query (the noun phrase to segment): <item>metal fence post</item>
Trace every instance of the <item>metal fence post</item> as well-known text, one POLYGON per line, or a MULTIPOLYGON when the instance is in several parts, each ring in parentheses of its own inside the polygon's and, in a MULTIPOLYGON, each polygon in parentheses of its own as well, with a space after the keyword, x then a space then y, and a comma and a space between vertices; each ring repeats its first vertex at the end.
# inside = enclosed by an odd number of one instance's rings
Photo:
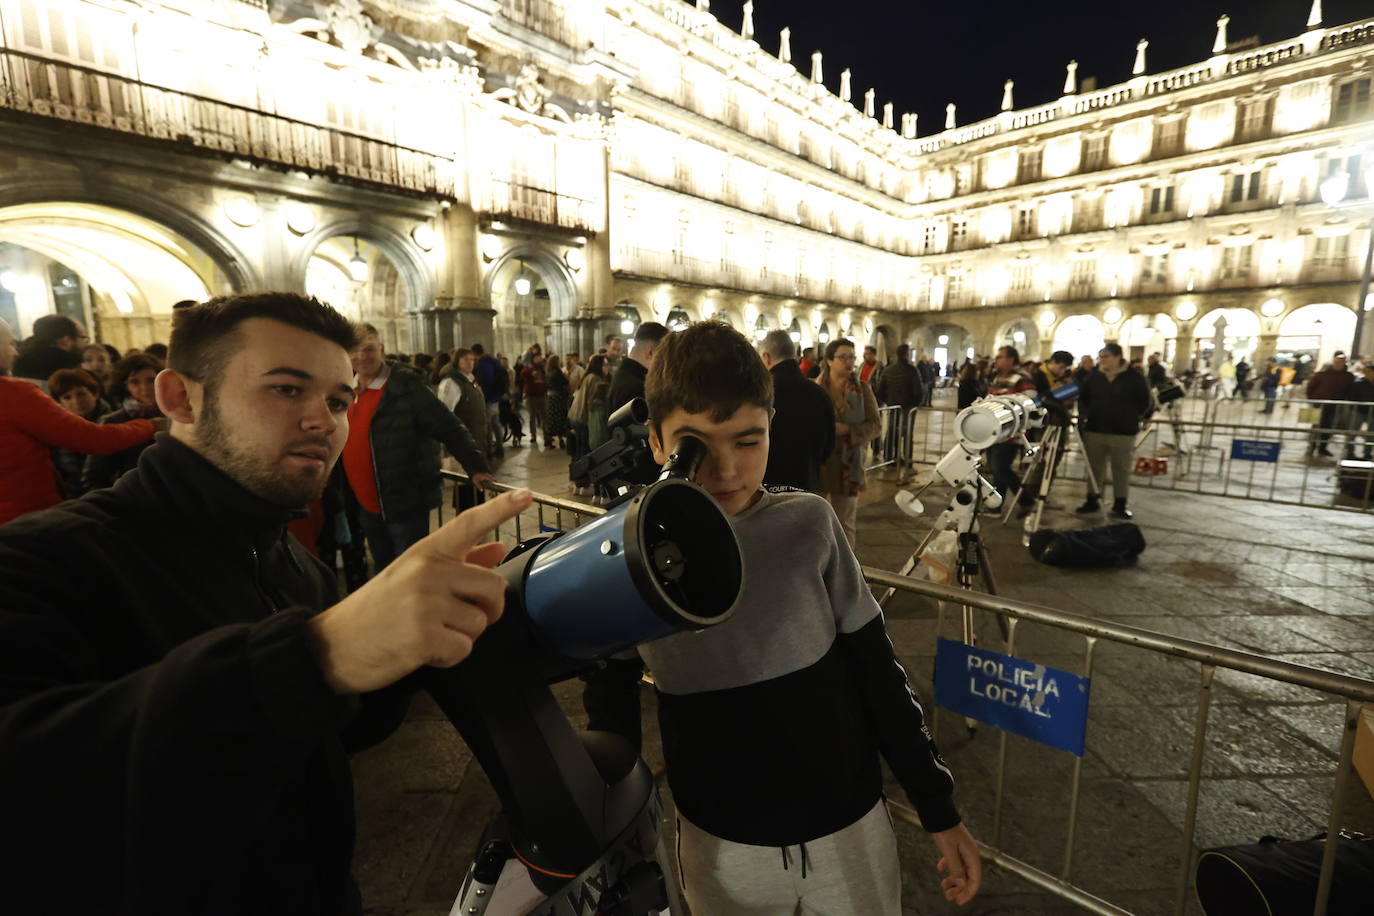
MULTIPOLYGON (((1073 861, 1082 778, 1083 756, 1076 756, 1074 761, 1065 853, 1061 876, 1067 882, 1070 877, 1073 861)), ((1085 647, 1083 677, 1090 681, 1092 677, 1096 637, 1085 637, 1085 647)))
POLYGON ((1326 916, 1334 874, 1334 868, 1339 844, 1344 798, 1351 768, 1355 737, 1361 715, 1362 704, 1348 698, 1346 705, 1344 729, 1327 830, 1327 837, 1324 846, 1314 911, 1314 916, 1326 916))
POLYGON ((1211 687, 1215 669, 1213 665, 1202 664, 1194 736, 1189 775, 1189 785, 1184 825, 1179 886, 1177 895, 1175 912, 1180 916, 1185 912, 1193 865, 1192 852, 1200 790, 1201 773, 1205 754, 1206 738, 1211 696, 1211 687))

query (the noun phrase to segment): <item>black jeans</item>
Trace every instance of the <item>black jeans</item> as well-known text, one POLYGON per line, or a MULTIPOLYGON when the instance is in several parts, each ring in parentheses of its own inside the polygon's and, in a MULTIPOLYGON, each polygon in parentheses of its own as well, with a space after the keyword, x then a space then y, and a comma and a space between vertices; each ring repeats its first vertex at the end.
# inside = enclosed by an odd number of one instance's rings
POLYGON ((986 451, 988 467, 992 477, 991 483, 1001 494, 1004 500, 1010 498, 1020 490, 1022 484, 1013 469, 1014 462, 1022 450, 1022 445, 1005 442, 989 447, 986 451))

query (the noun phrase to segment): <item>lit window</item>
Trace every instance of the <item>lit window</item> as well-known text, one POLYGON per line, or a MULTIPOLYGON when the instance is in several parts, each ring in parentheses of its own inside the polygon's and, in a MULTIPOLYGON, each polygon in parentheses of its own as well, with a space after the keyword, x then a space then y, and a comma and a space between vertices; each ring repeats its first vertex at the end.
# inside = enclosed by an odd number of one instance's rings
POLYGON ((1146 285, 1159 285, 1167 282, 1168 264, 1169 256, 1167 252, 1159 254, 1144 256, 1142 261, 1141 284, 1146 285))
POLYGON ((1085 171, 1097 170, 1103 167, 1105 156, 1107 137, 1104 133, 1087 138, 1085 145, 1083 159, 1083 167, 1085 171))
POLYGON ((1174 206, 1174 188, 1172 185, 1164 188, 1158 187, 1152 188, 1150 192, 1150 205, 1149 212, 1152 214, 1172 213, 1174 206))
POLYGON ((1038 180, 1042 177, 1043 151, 1040 147, 1030 150, 1025 150, 1020 153, 1018 173, 1018 181, 1023 183, 1038 180))
POLYGON ((951 224, 951 243, 953 248, 958 249, 964 247, 967 240, 967 232, 968 226, 966 217, 958 217, 953 220, 951 224))
POLYGON ((1073 262, 1070 278, 1069 291, 1070 298, 1079 298, 1093 295, 1096 282, 1097 268, 1097 262, 1095 258, 1084 258, 1073 262))
POLYGON ((925 224, 923 231, 923 253, 932 253, 936 248, 938 241, 938 225, 932 221, 925 224))
POLYGON ((1260 172, 1256 170, 1248 173, 1236 173, 1232 175, 1230 194, 1231 204, 1258 200, 1259 195, 1260 181, 1260 172))
POLYGON ((1348 254, 1348 236, 1344 235, 1317 238, 1314 250, 1313 267, 1319 270, 1342 270, 1345 266, 1348 254))
POLYGON ((956 271, 950 273, 947 278, 946 289, 946 301, 950 303, 957 303, 961 301, 963 292, 964 278, 962 271, 956 271))
POLYGON ((1034 268, 1032 264, 1016 264, 1012 269, 1009 289, 1014 294, 1025 294, 1030 292, 1033 286, 1034 276, 1034 268))
POLYGON ((1018 237, 1023 238, 1031 236, 1035 234, 1036 212, 1034 208, 1023 208, 1018 211, 1017 218, 1017 227, 1018 237))
POLYGON ((1238 246, 1226 247, 1222 250, 1221 280, 1225 282, 1245 282, 1249 280, 1252 260, 1252 245, 1247 244, 1238 246))
POLYGON ((1332 117, 1333 123, 1343 123, 1365 117, 1370 113, 1370 95, 1371 79, 1365 78, 1346 82, 1337 87, 1332 117))

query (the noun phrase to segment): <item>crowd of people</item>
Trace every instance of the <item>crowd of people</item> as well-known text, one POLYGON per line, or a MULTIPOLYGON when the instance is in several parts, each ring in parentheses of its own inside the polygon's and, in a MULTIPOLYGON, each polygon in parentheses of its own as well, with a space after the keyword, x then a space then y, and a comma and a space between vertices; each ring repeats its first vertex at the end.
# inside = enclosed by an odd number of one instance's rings
POLYGON ((638 745, 638 664, 655 674, 688 901, 699 912, 734 912, 747 898, 771 909, 880 914, 900 913, 901 871, 879 763, 884 758, 933 840, 946 899, 967 904, 980 888, 979 850, 954 804, 953 785, 852 550, 854 498, 865 483, 863 453, 878 427, 875 385, 893 397, 916 398, 906 352, 876 380, 848 340, 830 341, 809 380, 787 335, 771 335, 760 351, 728 325, 705 321, 678 332, 643 324, 629 347, 614 338, 587 362, 533 348, 509 363, 475 345, 429 360, 388 354, 381 334, 304 295, 266 293, 224 297, 174 310, 170 348, 109 355, 108 377, 83 369, 86 330, 71 320, 41 322, 21 348, 0 322, 0 565, 0 755, 12 874, 6 900, 25 913, 68 912, 361 914, 362 902, 350 872, 354 823, 349 756, 386 738, 402 720, 420 669, 460 664, 503 612, 508 583, 495 568, 506 552, 489 534, 533 504, 528 490, 481 499, 434 533, 428 523, 441 498, 441 448, 459 461, 480 492, 501 450, 524 438, 551 448, 593 449, 618 406, 643 396, 650 406, 650 454, 660 464, 686 434, 702 439, 707 455, 696 478, 730 519, 749 571, 732 620, 708 631, 663 638, 634 662, 590 671, 584 699, 590 727, 638 745), (343 590, 328 553, 356 554, 365 541, 375 568, 343 590), (792 748, 811 746, 814 766, 790 767, 792 748), (98 488, 62 502, 64 480, 98 488), (86 456, 78 477, 63 451, 86 456), (731 754, 712 751, 721 735, 731 736, 731 754), (82 862, 83 881, 70 881, 71 861, 82 862), (88 456, 122 456, 91 468, 88 456))

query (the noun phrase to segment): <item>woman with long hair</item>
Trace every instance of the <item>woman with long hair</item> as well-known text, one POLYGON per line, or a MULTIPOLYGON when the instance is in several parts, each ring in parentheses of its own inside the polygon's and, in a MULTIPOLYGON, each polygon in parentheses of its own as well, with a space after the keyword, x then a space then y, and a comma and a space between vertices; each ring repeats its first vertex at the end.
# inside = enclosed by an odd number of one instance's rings
POLYGON ((561 359, 558 355, 550 355, 545 365, 546 385, 546 397, 544 423, 544 433, 545 447, 554 447, 564 448, 568 432, 568 410, 570 399, 570 388, 567 374, 563 371, 561 359))
POLYGON ((588 437, 587 450, 591 451, 604 444, 608 437, 607 427, 610 379, 606 355, 599 354, 592 358, 581 386, 587 389, 584 396, 588 437))
POLYGON ((821 488, 830 500, 851 547, 855 546, 857 534, 856 523, 858 498, 866 482, 863 458, 866 446, 880 431, 880 415, 875 395, 869 385, 854 373, 856 358, 855 347, 852 341, 842 338, 830 341, 826 347, 817 382, 829 396, 835 411, 836 447, 821 469, 821 488))

